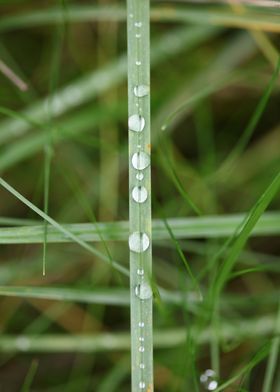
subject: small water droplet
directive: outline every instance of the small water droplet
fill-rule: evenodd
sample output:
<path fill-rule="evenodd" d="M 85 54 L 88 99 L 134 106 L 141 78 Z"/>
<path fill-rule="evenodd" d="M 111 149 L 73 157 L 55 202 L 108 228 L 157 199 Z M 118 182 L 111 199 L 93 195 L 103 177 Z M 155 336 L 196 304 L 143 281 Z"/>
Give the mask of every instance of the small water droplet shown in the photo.
<path fill-rule="evenodd" d="M 142 342 L 144 342 L 144 337 L 139 337 L 139 341 Z"/>
<path fill-rule="evenodd" d="M 16 347 L 21 351 L 27 351 L 30 347 L 30 341 L 27 337 L 23 336 L 19 336 L 16 340 Z"/>
<path fill-rule="evenodd" d="M 142 352 L 142 354 L 145 350 L 144 346 L 140 346 L 139 348 L 139 352 Z"/>
<path fill-rule="evenodd" d="M 144 363 L 140 363 L 139 367 L 141 368 L 139 369 L 145 369 L 145 364 Z"/>
<path fill-rule="evenodd" d="M 150 244 L 150 241 L 148 235 L 145 233 L 137 232 L 133 232 L 129 237 L 129 246 L 130 250 L 134 252 L 139 253 L 143 252 L 147 250 Z"/>
<path fill-rule="evenodd" d="M 140 181 L 142 181 L 144 177 L 144 174 L 140 172 L 141 173 L 137 173 L 136 175 L 136 179 Z"/>
<path fill-rule="evenodd" d="M 133 90 L 135 96 L 140 98 L 148 95 L 149 93 L 149 86 L 145 85 L 137 85 L 139 86 L 135 86 Z"/>
<path fill-rule="evenodd" d="M 128 120 L 128 125 L 129 129 L 136 132 L 142 132 L 145 126 L 145 121 L 144 117 L 137 114 L 133 114 L 135 115 L 130 116 Z"/>
<path fill-rule="evenodd" d="M 150 156 L 144 152 L 136 152 L 138 153 L 134 153 L 132 157 L 132 165 L 135 169 L 139 170 L 143 170 L 149 166 L 150 164 Z"/>
<path fill-rule="evenodd" d="M 144 300 L 148 299 L 152 297 L 152 290 L 149 284 L 144 282 L 140 284 L 135 287 L 135 292 L 136 296 L 142 300 Z"/>
<path fill-rule="evenodd" d="M 209 391 L 213 391 L 217 389 L 218 385 L 218 383 L 216 379 L 216 375 L 215 371 L 211 369 L 207 369 L 202 375 L 201 373 L 200 380 L 201 384 L 203 384 L 204 388 Z"/>
<path fill-rule="evenodd" d="M 143 203 L 147 200 L 148 196 L 148 192 L 146 188 L 143 186 L 137 186 L 133 188 L 132 193 L 132 197 L 135 202 L 139 203 Z"/>
<path fill-rule="evenodd" d="M 144 276 L 144 270 L 142 269 L 137 269 L 137 274 L 140 276 Z"/>
<path fill-rule="evenodd" d="M 132 13 L 128 15 L 130 16 L 128 17 L 133 18 L 133 14 Z"/>
<path fill-rule="evenodd" d="M 135 24 L 135 27 L 141 28 L 142 26 L 142 22 L 135 22 L 134 26 Z"/>
<path fill-rule="evenodd" d="M 146 385 L 145 384 L 142 380 L 139 384 L 139 388 L 142 389 L 144 389 Z"/>
<path fill-rule="evenodd" d="M 144 328 L 145 325 L 144 322 L 139 322 L 139 324 L 138 324 L 140 328 Z"/>
<path fill-rule="evenodd" d="M 134 63 L 138 66 L 140 66 L 141 65 L 141 61 L 138 60 Z"/>
<path fill-rule="evenodd" d="M 142 38 L 141 37 L 141 34 L 137 34 L 134 36 L 138 39 Z"/>

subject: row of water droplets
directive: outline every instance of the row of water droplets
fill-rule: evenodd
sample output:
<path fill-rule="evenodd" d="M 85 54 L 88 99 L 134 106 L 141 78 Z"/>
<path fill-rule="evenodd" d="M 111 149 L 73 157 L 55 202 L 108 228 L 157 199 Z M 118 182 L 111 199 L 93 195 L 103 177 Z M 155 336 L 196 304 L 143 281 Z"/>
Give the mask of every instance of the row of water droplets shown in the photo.
<path fill-rule="evenodd" d="M 140 83 L 132 87 L 135 100 L 135 112 L 128 118 L 128 126 L 130 131 L 137 133 L 137 146 L 131 157 L 131 164 L 135 172 L 133 175 L 135 179 L 135 184 L 131 190 L 131 196 L 134 202 L 138 204 L 139 214 L 139 227 L 129 237 L 129 245 L 130 251 L 139 254 L 137 269 L 137 283 L 134 289 L 135 296 L 140 300 L 140 317 L 138 321 L 138 327 L 139 331 L 138 338 L 138 348 L 140 355 L 140 361 L 138 365 L 141 372 L 141 378 L 139 384 L 139 389 L 142 390 L 146 388 L 146 384 L 143 377 L 145 366 L 144 356 L 145 348 L 145 339 L 144 335 L 145 323 L 143 319 L 142 301 L 149 300 L 152 296 L 152 291 L 144 267 L 141 255 L 148 250 L 150 243 L 150 239 L 147 233 L 141 231 L 141 219 L 142 205 L 149 199 L 148 190 L 143 184 L 145 177 L 145 171 L 150 165 L 150 157 L 147 153 L 143 151 L 142 140 L 142 135 L 146 125 L 146 121 L 142 113 L 142 106 L 143 100 L 149 93 L 149 86 Z M 138 48 L 140 40 L 142 36 L 141 30 L 143 22 L 135 21 L 134 26 L 136 42 Z M 138 70 L 142 64 L 141 60 L 139 57 L 139 50 L 137 50 L 137 56 L 135 62 Z M 133 18 L 132 14 L 128 15 Z"/>

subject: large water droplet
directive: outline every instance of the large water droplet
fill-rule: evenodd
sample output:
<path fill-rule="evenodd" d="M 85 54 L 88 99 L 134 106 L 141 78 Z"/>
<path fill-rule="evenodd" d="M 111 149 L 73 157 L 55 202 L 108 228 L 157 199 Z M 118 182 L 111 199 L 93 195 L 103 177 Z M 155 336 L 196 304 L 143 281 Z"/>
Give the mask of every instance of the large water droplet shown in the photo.
<path fill-rule="evenodd" d="M 130 116 L 128 120 L 128 125 L 129 129 L 136 132 L 142 132 L 145 126 L 145 121 L 144 117 L 137 114 L 133 114 L 135 115 Z"/>
<path fill-rule="evenodd" d="M 140 253 L 147 250 L 150 244 L 150 241 L 148 235 L 145 233 L 137 232 L 133 232 L 129 237 L 129 247 L 131 251 L 138 253 Z"/>
<path fill-rule="evenodd" d="M 136 179 L 140 181 L 142 181 L 144 177 L 144 174 L 142 173 L 137 173 L 136 175 Z"/>
<path fill-rule="evenodd" d="M 143 186 L 137 186 L 133 188 L 132 192 L 132 196 L 133 200 L 137 202 L 138 203 L 143 203 L 147 200 L 148 196 L 148 194 L 147 189 Z"/>
<path fill-rule="evenodd" d="M 207 369 L 202 375 L 201 373 L 200 380 L 201 384 L 203 385 L 205 389 L 209 391 L 213 391 L 217 389 L 218 385 L 218 383 L 216 379 L 216 375 L 215 371 L 211 369 Z"/>
<path fill-rule="evenodd" d="M 152 297 L 152 290 L 149 284 L 147 283 L 141 283 L 135 287 L 135 293 L 137 297 L 143 300 L 144 300 L 148 299 Z"/>
<path fill-rule="evenodd" d="M 138 85 L 134 87 L 133 91 L 135 96 L 140 98 L 145 96 L 149 94 L 149 86 L 145 85 Z"/>
<path fill-rule="evenodd" d="M 150 164 L 150 156 L 144 152 L 136 152 L 138 153 L 134 153 L 132 157 L 132 165 L 135 169 L 139 170 L 143 170 L 149 166 Z"/>
<path fill-rule="evenodd" d="M 141 381 L 139 384 L 139 388 L 142 389 L 144 389 L 146 385 L 145 386 L 145 382 Z"/>

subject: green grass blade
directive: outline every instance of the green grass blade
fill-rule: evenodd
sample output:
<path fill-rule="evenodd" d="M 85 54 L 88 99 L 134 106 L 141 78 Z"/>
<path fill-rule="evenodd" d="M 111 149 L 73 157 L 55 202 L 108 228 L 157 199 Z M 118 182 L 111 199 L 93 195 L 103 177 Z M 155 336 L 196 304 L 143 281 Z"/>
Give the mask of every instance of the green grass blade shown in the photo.
<path fill-rule="evenodd" d="M 131 340 L 132 392 L 143 390 L 154 390 L 153 383 L 153 292 L 151 283 L 152 275 L 152 232 L 151 209 L 151 179 L 150 156 L 151 151 L 150 118 L 150 0 L 127 0 L 127 35 L 128 57 L 128 98 L 129 128 L 129 227 L 130 269 L 130 282 L 131 302 L 130 306 L 131 322 Z M 137 179 L 140 174 L 143 178 Z"/>
<path fill-rule="evenodd" d="M 96 256 L 101 260 L 109 263 L 120 272 L 125 275 L 129 274 L 126 268 L 121 265 L 115 261 L 112 261 L 106 256 L 84 241 L 61 225 L 42 211 L 18 192 L 5 181 L 0 177 L 0 185 L 13 195 L 24 204 L 27 206 L 42 218 L 46 220 L 47 222 L 73 241 L 80 245 L 80 246 Z"/>

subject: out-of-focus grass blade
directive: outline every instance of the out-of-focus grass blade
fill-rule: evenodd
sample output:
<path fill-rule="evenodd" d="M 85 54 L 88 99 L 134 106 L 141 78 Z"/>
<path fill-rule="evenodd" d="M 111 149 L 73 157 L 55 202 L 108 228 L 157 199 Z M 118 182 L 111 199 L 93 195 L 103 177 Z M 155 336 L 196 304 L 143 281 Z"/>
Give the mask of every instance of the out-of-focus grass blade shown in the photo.
<path fill-rule="evenodd" d="M 278 15 L 268 14 L 251 10 L 242 15 L 235 14 L 232 10 L 219 8 L 213 9 L 206 7 L 174 6 L 173 4 L 172 8 L 163 6 L 151 8 L 151 20 L 154 22 L 175 22 L 194 23 L 204 25 L 213 25 L 236 28 L 240 28 L 273 32 L 280 32 L 280 23 Z M 63 18 L 63 12 L 58 8 L 48 8 L 44 10 L 33 11 L 25 14 L 7 16 L 1 20 L 0 27 L 0 31 L 7 31 L 19 28 L 28 28 L 34 26 L 39 26 L 62 22 Z M 107 21 L 125 21 L 126 12 L 124 7 L 113 7 L 81 6 L 69 5 L 67 11 L 67 22 L 78 22 Z"/>
<path fill-rule="evenodd" d="M 53 96 L 52 103 L 50 109 L 53 118 L 57 117 L 97 96 L 107 90 L 114 87 L 125 80 L 127 69 L 127 60 L 126 56 L 121 56 L 116 61 L 105 66 L 64 87 Z M 153 66 L 169 56 L 173 56 L 182 50 L 190 49 L 214 36 L 219 30 L 213 27 L 197 26 L 186 29 L 182 27 L 167 33 L 152 44 L 151 51 L 151 65 Z M 30 124 L 20 120 L 8 120 L 0 123 L 0 145 L 19 135 L 23 134 L 31 129 Z M 36 123 L 43 123 L 48 117 L 49 113 L 46 109 L 48 101 L 48 97 L 33 104 L 23 111 L 20 115 L 26 118 L 31 118 Z"/>
<path fill-rule="evenodd" d="M 234 215 L 209 216 L 185 218 L 168 218 L 168 223 L 176 239 L 199 238 L 222 238 L 232 235 L 235 231 L 239 224 L 241 224 L 245 216 L 244 214 L 232 214 Z M 92 241 L 96 242 L 100 241 L 100 233 L 104 240 L 119 241 L 126 241 L 129 230 L 127 221 L 121 221 L 117 222 L 103 222 L 76 224 L 60 224 L 67 232 L 69 231 L 83 241 Z M 26 226 L 20 227 L 4 227 L 0 228 L 0 244 L 42 243 L 43 225 L 33 225 L 31 220 Z M 275 211 L 263 214 L 252 230 L 251 236 L 274 236 L 280 234 L 280 213 Z M 48 243 L 60 243 L 71 242 L 72 240 L 68 235 L 55 227 L 50 226 L 48 230 Z M 153 222 L 153 241 L 170 239 L 170 236 L 162 220 L 156 219 Z M 14 224 L 14 220 L 9 218 L 3 218 L 3 224 Z M 21 224 L 25 221 L 21 220 L 15 223 Z"/>
<path fill-rule="evenodd" d="M 278 355 L 279 357 L 280 337 L 280 302 L 279 302 L 276 322 L 275 327 L 275 335 L 273 338 L 270 348 L 270 352 L 267 365 L 265 374 L 263 387 L 262 392 L 269 392 L 273 389 L 272 388 L 273 379 L 277 365 Z"/>
<path fill-rule="evenodd" d="M 40 335 L 18 335 L 15 337 L 8 335 L 1 335 L 0 340 L 0 348 L 1 352 L 13 352 L 17 351 L 26 352 L 96 352 L 105 351 L 130 350 L 130 333 L 106 333 L 91 335 Z M 240 339 L 251 339 L 263 337 L 271 335 L 275 324 L 275 317 L 268 314 L 268 316 L 250 320 L 243 319 L 234 325 L 231 323 L 221 323 L 219 334 L 219 339 L 223 340 L 227 340 L 238 337 Z M 171 348 L 185 343 L 186 337 L 186 330 L 184 326 L 183 328 L 160 330 L 154 331 L 154 348 Z M 193 330 L 195 338 L 198 344 L 206 344 L 211 340 L 213 331 L 208 327 L 200 332 Z M 268 347 L 264 354 L 268 354 Z"/>
<path fill-rule="evenodd" d="M 31 389 L 31 385 L 35 376 L 36 372 L 38 368 L 38 362 L 37 360 L 33 360 L 27 374 L 23 385 L 21 389 L 21 392 L 29 392 Z"/>

